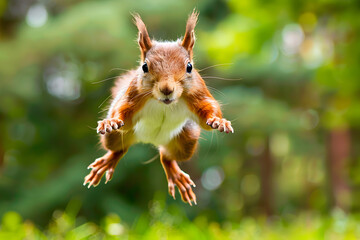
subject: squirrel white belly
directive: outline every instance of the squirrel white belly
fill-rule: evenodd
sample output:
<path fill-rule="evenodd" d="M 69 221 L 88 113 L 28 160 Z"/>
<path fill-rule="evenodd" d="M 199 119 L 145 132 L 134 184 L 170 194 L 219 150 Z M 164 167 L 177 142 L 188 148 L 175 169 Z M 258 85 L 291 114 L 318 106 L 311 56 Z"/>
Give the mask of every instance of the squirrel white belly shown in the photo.
<path fill-rule="evenodd" d="M 165 145 L 170 142 L 170 140 L 177 136 L 182 130 L 187 121 L 191 118 L 193 114 L 188 108 L 185 102 L 181 99 L 177 102 L 170 105 L 167 105 L 155 99 L 149 99 L 145 104 L 143 108 L 137 113 L 133 116 L 134 127 L 134 131 L 136 138 L 138 142 L 150 143 L 156 146 Z"/>

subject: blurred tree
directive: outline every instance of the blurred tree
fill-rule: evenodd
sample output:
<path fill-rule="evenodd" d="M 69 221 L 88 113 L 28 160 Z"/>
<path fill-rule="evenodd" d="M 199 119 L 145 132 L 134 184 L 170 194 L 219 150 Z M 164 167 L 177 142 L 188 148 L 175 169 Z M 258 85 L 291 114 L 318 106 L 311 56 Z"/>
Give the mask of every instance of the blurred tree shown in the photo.
<path fill-rule="evenodd" d="M 351 141 L 349 129 L 334 129 L 329 133 L 328 140 L 328 161 L 330 178 L 329 185 L 331 186 L 331 190 L 332 204 L 335 206 L 348 211 L 349 205 L 349 187 L 347 183 L 348 181 L 346 172 L 347 168 L 347 161 L 350 156 L 350 145 Z"/>

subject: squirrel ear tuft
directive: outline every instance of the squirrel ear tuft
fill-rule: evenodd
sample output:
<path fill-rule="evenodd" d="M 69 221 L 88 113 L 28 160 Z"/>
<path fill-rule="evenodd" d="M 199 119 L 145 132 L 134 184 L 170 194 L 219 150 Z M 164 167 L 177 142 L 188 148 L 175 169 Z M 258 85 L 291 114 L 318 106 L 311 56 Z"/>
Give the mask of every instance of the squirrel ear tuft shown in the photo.
<path fill-rule="evenodd" d="M 182 46 L 187 50 L 191 52 L 193 48 L 195 43 L 195 36 L 194 29 L 197 23 L 199 13 L 194 9 L 187 21 L 185 34 L 182 42 Z"/>
<path fill-rule="evenodd" d="M 138 35 L 138 44 L 139 44 L 142 56 L 142 59 L 144 59 L 146 52 L 152 47 L 152 43 L 148 33 L 146 27 L 139 14 L 135 13 L 134 15 L 133 13 L 134 22 L 137 27 L 139 32 Z"/>

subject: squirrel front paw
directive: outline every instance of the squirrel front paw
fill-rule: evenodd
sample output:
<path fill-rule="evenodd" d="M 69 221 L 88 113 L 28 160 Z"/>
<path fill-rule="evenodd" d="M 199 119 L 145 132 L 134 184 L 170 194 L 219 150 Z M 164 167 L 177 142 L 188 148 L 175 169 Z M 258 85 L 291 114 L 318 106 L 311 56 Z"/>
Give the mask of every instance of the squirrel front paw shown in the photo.
<path fill-rule="evenodd" d="M 223 118 L 214 117 L 207 119 L 207 120 L 206 124 L 210 126 L 210 127 L 214 129 L 218 129 L 220 132 L 233 133 L 234 133 L 234 131 L 231 125 L 231 122 Z"/>
<path fill-rule="evenodd" d="M 105 119 L 101 121 L 98 121 L 97 132 L 97 133 L 104 134 L 107 132 L 109 133 L 113 130 L 117 130 L 118 129 L 124 125 L 124 123 L 122 120 L 114 118 L 109 118 L 111 119 Z"/>

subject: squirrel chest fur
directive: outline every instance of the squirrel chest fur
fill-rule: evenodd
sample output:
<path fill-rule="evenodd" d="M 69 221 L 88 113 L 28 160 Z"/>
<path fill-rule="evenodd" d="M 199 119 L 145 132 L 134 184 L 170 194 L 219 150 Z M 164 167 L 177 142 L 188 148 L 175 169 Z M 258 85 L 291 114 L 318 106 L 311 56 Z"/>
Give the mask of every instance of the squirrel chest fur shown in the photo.
<path fill-rule="evenodd" d="M 192 114 L 189 110 L 185 102 L 181 99 L 177 102 L 170 105 L 166 105 L 159 101 L 154 99 L 149 99 L 145 104 L 143 108 L 137 113 L 133 116 L 134 127 L 133 129 L 138 142 L 151 143 L 156 146 L 164 145 L 168 143 L 171 139 L 178 135 L 182 130 L 187 121 L 191 118 Z"/>

